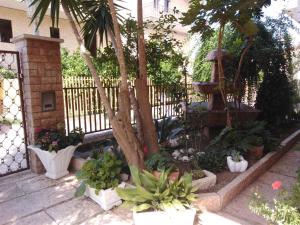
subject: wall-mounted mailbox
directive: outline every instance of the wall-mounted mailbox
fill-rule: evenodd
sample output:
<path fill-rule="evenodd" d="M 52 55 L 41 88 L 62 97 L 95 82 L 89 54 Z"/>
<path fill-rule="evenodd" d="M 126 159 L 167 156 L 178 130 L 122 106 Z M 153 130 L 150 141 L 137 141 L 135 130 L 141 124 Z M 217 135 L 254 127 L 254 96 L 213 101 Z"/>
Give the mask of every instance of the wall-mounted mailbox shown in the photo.
<path fill-rule="evenodd" d="M 41 95 L 42 103 L 42 111 L 54 111 L 56 108 L 56 100 L 55 102 L 56 96 L 54 91 L 50 91 L 48 92 L 42 92 L 42 97 Z"/>

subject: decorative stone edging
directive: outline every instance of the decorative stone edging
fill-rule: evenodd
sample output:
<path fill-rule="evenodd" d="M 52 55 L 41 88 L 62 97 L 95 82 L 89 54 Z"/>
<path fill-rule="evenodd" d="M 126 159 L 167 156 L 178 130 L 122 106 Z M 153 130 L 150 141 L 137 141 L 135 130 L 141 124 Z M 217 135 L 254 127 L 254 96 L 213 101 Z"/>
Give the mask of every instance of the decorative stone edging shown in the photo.
<path fill-rule="evenodd" d="M 290 150 L 293 145 L 297 143 L 297 142 L 300 137 L 300 129 L 299 129 L 283 140 L 278 150 L 273 152 L 271 152 L 266 155 L 246 171 L 242 173 L 220 190 L 216 192 L 199 194 L 199 199 L 193 204 L 201 210 L 220 211 L 224 207 L 234 198 L 242 191 L 254 181 L 262 174 L 265 172 L 273 165 L 286 153 Z"/>

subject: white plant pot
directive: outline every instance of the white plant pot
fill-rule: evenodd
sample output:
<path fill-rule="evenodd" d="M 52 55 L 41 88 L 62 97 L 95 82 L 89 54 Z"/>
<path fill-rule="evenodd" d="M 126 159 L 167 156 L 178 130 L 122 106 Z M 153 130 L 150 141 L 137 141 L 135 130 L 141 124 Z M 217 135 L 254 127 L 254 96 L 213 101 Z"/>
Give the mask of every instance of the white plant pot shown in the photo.
<path fill-rule="evenodd" d="M 69 146 L 65 148 L 60 150 L 56 153 L 55 151 L 51 152 L 43 150 L 36 146 L 31 145 L 27 147 L 33 151 L 37 154 L 46 170 L 46 172 L 45 176 L 46 176 L 52 179 L 57 179 L 65 176 L 69 173 L 68 168 L 69 164 L 74 152 L 79 145 L 81 145 L 81 143 L 76 146 Z"/>
<path fill-rule="evenodd" d="M 231 156 L 228 156 L 227 159 L 227 163 L 228 167 L 231 172 L 242 172 L 246 171 L 247 167 L 248 167 L 248 163 L 241 155 L 241 160 L 242 161 L 238 162 L 233 161 Z"/>
<path fill-rule="evenodd" d="M 146 212 L 133 213 L 134 224 L 137 225 L 188 225 L 193 225 L 196 213 L 195 209 L 180 210 L 180 211 L 173 209 L 175 210 L 162 211 Z"/>
<path fill-rule="evenodd" d="M 206 176 L 203 178 L 197 180 L 193 180 L 192 183 L 193 187 L 197 188 L 197 190 L 206 190 L 214 186 L 215 186 L 217 179 L 216 175 L 211 172 L 207 171 L 208 170 L 203 170 L 203 171 Z"/>
<path fill-rule="evenodd" d="M 93 200 L 101 206 L 105 211 L 112 209 L 113 207 L 121 205 L 122 201 L 115 190 L 116 189 L 111 188 L 104 190 L 100 190 L 97 196 L 96 191 L 96 189 L 95 189 L 88 186 L 86 188 L 85 195 Z M 123 182 L 117 187 L 125 188 L 126 184 Z"/>

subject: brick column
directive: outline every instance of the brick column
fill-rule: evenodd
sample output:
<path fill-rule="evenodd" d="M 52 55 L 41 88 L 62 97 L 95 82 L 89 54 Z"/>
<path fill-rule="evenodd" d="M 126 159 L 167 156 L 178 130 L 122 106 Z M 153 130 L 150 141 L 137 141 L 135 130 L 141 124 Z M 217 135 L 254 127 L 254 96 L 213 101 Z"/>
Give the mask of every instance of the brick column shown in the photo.
<path fill-rule="evenodd" d="M 18 36 L 12 39 L 12 42 L 16 45 L 16 49 L 20 52 L 20 58 L 23 77 L 23 90 L 26 126 L 26 131 L 28 144 L 35 144 L 35 130 L 38 128 L 55 128 L 58 123 L 64 123 L 64 105 L 63 100 L 62 77 L 61 67 L 60 44 L 64 40 L 52 38 L 25 34 L 24 35 Z M 55 109 L 51 111 L 44 111 L 42 105 L 42 94 L 48 92 L 55 93 Z M 36 155 L 30 152 L 30 164 L 32 171 L 39 173 L 43 172 L 44 168 Z"/>

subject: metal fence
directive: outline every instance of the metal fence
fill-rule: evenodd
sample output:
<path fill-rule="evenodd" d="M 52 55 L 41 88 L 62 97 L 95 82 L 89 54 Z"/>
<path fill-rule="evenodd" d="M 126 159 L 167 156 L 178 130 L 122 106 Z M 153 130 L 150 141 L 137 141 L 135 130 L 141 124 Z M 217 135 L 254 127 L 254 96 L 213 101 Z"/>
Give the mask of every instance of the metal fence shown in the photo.
<path fill-rule="evenodd" d="M 68 133 L 75 128 L 80 128 L 85 133 L 90 133 L 110 129 L 111 125 L 108 119 L 107 114 L 103 106 L 94 82 L 92 78 L 84 77 L 77 78 L 65 78 L 63 84 L 65 107 L 66 128 Z M 148 87 L 149 89 L 149 101 L 152 107 L 153 119 L 160 119 L 166 116 L 174 116 L 179 113 L 175 109 L 179 101 L 170 93 L 171 86 L 165 86 L 155 85 L 149 81 Z M 111 104 L 112 109 L 117 112 L 118 108 L 118 97 L 119 89 L 117 80 L 110 82 L 106 82 L 104 87 Z M 131 113 L 132 123 L 135 123 L 135 119 L 132 110 Z"/>
<path fill-rule="evenodd" d="M 0 177 L 6 175 L 24 170 L 29 168 L 28 161 L 28 157 L 26 145 L 26 140 L 25 123 L 23 111 L 23 102 L 20 64 L 19 57 L 19 53 L 17 52 L 6 51 L 0 50 Z"/>

